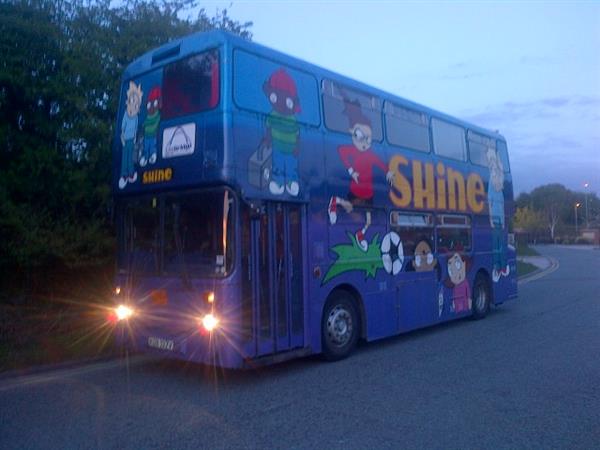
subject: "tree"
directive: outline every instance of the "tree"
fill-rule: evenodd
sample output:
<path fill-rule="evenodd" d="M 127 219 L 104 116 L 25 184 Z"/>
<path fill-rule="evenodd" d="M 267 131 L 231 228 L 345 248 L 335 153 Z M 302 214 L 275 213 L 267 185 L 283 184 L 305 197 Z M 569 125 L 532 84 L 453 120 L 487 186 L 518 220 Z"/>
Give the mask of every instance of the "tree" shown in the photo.
<path fill-rule="evenodd" d="M 527 238 L 536 241 L 539 233 L 543 230 L 545 225 L 543 216 L 539 212 L 534 210 L 527 206 L 522 207 L 517 207 L 515 212 L 514 221 L 514 226 L 516 231 L 520 231 L 528 234 L 530 236 Z"/>
<path fill-rule="evenodd" d="M 530 197 L 531 207 L 543 215 L 549 233 L 552 240 L 556 239 L 558 228 L 563 224 L 570 222 L 573 204 L 575 203 L 573 192 L 567 189 L 561 184 L 549 184 L 536 188 L 531 192 Z"/>
<path fill-rule="evenodd" d="M 0 65 L 0 169 L 0 266 L 13 273 L 19 268 L 26 269 L 55 267 L 89 267 L 112 260 L 114 244 L 110 222 L 110 146 L 117 109 L 120 76 L 127 64 L 144 52 L 183 35 L 216 28 L 228 30 L 250 40 L 250 23 L 239 23 L 229 18 L 225 9 L 210 18 L 202 8 L 194 17 L 181 18 L 186 12 L 198 7 L 196 0 L 164 0 L 158 3 L 145 0 L 129 0 L 111 8 L 110 0 L 9 0 L 0 2 L 0 52 L 3 56 Z"/>

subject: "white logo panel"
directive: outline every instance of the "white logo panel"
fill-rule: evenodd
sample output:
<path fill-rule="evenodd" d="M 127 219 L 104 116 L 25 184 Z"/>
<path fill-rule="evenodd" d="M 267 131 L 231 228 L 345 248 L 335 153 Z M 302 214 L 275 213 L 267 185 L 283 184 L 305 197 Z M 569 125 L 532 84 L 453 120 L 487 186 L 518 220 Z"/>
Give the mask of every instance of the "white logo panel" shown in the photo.
<path fill-rule="evenodd" d="M 162 150 L 162 156 L 164 159 L 188 155 L 193 154 L 195 149 L 195 137 L 196 125 L 194 122 L 164 129 L 163 133 Z"/>

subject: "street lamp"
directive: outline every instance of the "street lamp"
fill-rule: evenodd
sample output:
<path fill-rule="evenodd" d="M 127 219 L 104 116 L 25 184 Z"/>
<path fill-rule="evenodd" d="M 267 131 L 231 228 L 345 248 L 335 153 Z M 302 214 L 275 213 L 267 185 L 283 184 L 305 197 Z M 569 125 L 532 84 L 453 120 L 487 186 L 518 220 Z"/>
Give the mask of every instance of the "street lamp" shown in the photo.
<path fill-rule="evenodd" d="M 586 228 L 589 228 L 589 223 L 588 204 L 588 193 L 589 183 L 587 182 L 584 183 L 585 192 L 584 194 L 585 198 L 585 202 L 586 220 Z"/>
<path fill-rule="evenodd" d="M 575 203 L 574 207 L 575 215 L 575 229 L 576 239 L 578 236 L 578 208 L 579 208 L 581 204 L 579 203 Z"/>

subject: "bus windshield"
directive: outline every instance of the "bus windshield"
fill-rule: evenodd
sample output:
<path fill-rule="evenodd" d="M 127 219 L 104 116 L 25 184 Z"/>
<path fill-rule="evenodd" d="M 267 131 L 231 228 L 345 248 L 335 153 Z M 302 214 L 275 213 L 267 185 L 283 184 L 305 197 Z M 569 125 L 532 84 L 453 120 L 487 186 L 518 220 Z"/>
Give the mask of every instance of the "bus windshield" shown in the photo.
<path fill-rule="evenodd" d="M 150 275 L 180 275 L 186 279 L 190 278 L 212 276 L 224 276 L 230 271 L 233 255 L 233 236 L 234 232 L 233 211 L 233 197 L 228 189 L 218 189 L 129 199 L 125 200 L 121 207 L 123 212 L 120 229 L 119 250 L 119 267 L 121 271 Z"/>

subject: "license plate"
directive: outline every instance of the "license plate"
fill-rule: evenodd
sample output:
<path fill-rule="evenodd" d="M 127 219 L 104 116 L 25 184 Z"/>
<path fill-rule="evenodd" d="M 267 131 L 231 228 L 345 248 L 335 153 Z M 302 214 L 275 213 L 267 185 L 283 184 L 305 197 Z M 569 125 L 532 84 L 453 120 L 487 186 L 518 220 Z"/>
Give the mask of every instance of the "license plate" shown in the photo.
<path fill-rule="evenodd" d="M 173 340 L 156 337 L 149 337 L 147 343 L 149 347 L 156 348 L 161 350 L 170 351 L 174 351 L 175 346 Z"/>

